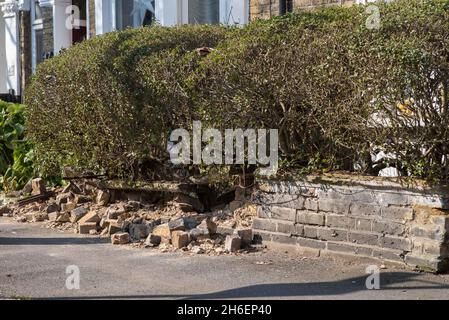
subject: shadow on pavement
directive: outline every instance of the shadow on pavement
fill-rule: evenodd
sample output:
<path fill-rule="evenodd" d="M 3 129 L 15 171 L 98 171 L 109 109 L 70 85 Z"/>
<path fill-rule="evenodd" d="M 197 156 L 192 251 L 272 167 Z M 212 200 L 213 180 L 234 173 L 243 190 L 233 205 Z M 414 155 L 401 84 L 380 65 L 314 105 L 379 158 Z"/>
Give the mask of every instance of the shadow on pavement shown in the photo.
<path fill-rule="evenodd" d="M 20 237 L 0 237 L 0 245 L 13 245 L 17 246 L 24 245 L 78 245 L 110 243 L 110 238 L 88 238 L 66 237 L 40 238 Z"/>
<path fill-rule="evenodd" d="M 249 286 L 206 294 L 190 295 L 134 295 L 112 296 L 71 297 L 53 298 L 44 298 L 57 300 L 74 299 L 90 300 L 99 299 L 187 299 L 191 300 L 210 299 L 250 299 L 273 298 L 286 298 L 284 299 L 306 296 L 329 296 L 342 295 L 367 290 L 365 285 L 366 277 L 362 276 L 338 281 L 307 283 L 288 283 L 266 284 L 253 285 Z M 381 290 L 402 290 L 449 289 L 449 285 L 444 285 L 437 283 L 418 279 L 419 274 L 410 272 L 381 273 Z M 409 281 L 419 283 L 419 285 L 403 285 Z"/>

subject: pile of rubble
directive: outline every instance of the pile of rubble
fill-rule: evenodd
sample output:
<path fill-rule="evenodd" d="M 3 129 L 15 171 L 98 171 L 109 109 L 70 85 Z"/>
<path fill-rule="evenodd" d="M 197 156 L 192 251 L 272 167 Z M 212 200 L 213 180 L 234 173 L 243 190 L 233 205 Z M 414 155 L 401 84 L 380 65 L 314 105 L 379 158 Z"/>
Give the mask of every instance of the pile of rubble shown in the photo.
<path fill-rule="evenodd" d="M 112 244 L 119 245 L 129 244 L 137 247 L 156 248 L 163 252 L 180 250 L 197 254 L 209 254 L 218 255 L 228 253 L 243 253 L 252 250 L 251 244 L 253 236 L 251 226 L 255 211 L 254 207 L 241 201 L 235 201 L 207 213 L 200 213 L 194 210 L 192 206 L 179 200 L 184 197 L 175 197 L 169 201 L 162 203 L 149 203 L 138 197 L 116 200 L 110 190 L 101 188 L 95 180 L 84 180 L 76 183 L 72 182 L 64 188 L 47 189 L 42 179 L 34 179 L 25 188 L 22 193 L 32 195 L 16 202 L 0 207 L 0 214 L 16 217 L 18 222 L 42 222 L 47 227 L 68 230 L 81 234 L 93 236 L 110 237 Z"/>

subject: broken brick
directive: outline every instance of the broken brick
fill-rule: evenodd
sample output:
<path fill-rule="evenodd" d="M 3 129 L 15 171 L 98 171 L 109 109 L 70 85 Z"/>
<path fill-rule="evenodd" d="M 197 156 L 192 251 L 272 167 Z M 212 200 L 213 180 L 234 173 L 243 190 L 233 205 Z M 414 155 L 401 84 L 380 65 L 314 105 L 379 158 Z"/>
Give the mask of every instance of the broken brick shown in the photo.
<path fill-rule="evenodd" d="M 71 221 L 72 223 L 77 222 L 89 212 L 89 210 L 83 207 L 79 207 L 77 208 L 72 210 L 71 213 Z"/>
<path fill-rule="evenodd" d="M 210 220 L 210 219 L 206 219 L 202 221 L 200 225 L 197 226 L 198 229 L 201 229 L 206 230 L 212 235 L 216 234 L 217 228 L 217 224 Z"/>
<path fill-rule="evenodd" d="M 41 195 L 46 193 L 46 187 L 45 182 L 43 179 L 39 178 L 32 180 L 32 194 L 33 196 L 37 195 Z"/>
<path fill-rule="evenodd" d="M 146 225 L 142 224 L 131 224 L 129 228 L 131 238 L 136 239 L 136 240 L 145 239 L 148 235 L 148 229 Z"/>
<path fill-rule="evenodd" d="M 118 232 L 120 233 L 116 233 L 111 236 L 111 243 L 115 245 L 126 244 L 130 242 L 130 237 L 128 233 L 124 232 Z"/>
<path fill-rule="evenodd" d="M 253 234 L 252 229 L 248 229 L 238 229 L 234 231 L 235 235 L 239 236 L 241 239 L 243 245 L 250 245 L 253 239 Z"/>
<path fill-rule="evenodd" d="M 88 222 L 84 223 L 80 223 L 78 229 L 80 234 L 89 234 L 91 230 L 96 230 L 97 224 L 98 223 L 92 222 Z"/>
<path fill-rule="evenodd" d="M 99 223 L 101 220 L 97 213 L 95 211 L 91 211 L 89 212 L 81 218 L 79 219 L 79 223 L 83 223 L 92 222 Z"/>
<path fill-rule="evenodd" d="M 241 249 L 242 239 L 237 235 L 229 235 L 226 237 L 225 244 L 225 250 L 227 250 L 229 252 L 235 252 Z"/>
<path fill-rule="evenodd" d="M 58 204 L 54 203 L 50 204 L 49 204 L 46 209 L 46 212 L 50 214 L 51 213 L 60 211 L 60 206 Z"/>
<path fill-rule="evenodd" d="M 170 240 L 171 238 L 171 233 L 168 223 L 157 226 L 154 228 L 152 233 L 155 235 L 160 236 L 161 238 Z"/>
<path fill-rule="evenodd" d="M 146 245 L 151 246 L 158 246 L 161 242 L 161 237 L 153 234 L 149 234 L 145 242 Z"/>
<path fill-rule="evenodd" d="M 186 247 L 189 243 L 189 235 L 187 232 L 183 231 L 175 231 L 171 233 L 172 240 L 171 238 L 172 244 L 175 248 L 180 249 Z"/>
<path fill-rule="evenodd" d="M 109 203 L 110 199 L 110 195 L 109 192 L 104 190 L 100 190 L 99 192 L 98 190 L 96 201 L 98 205 L 105 206 Z"/>

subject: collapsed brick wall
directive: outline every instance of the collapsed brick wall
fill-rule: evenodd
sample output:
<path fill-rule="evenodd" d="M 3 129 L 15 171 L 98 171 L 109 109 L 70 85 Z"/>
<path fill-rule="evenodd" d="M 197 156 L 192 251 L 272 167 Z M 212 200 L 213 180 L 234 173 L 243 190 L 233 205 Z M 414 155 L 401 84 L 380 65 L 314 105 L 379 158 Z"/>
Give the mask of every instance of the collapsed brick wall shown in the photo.
<path fill-rule="evenodd" d="M 445 210 L 449 208 L 449 193 L 402 188 L 398 185 L 379 182 L 342 184 L 338 181 L 319 183 L 305 181 L 297 182 L 266 182 L 258 182 L 257 190 L 253 195 L 253 200 L 258 206 L 258 215 L 253 224 L 254 234 L 262 240 L 326 251 L 360 255 L 405 263 L 412 266 L 438 271 L 448 270 L 449 256 L 449 217 Z"/>
<path fill-rule="evenodd" d="M 280 14 L 280 2 L 283 0 L 250 0 L 250 20 L 261 19 L 267 19 Z M 355 0 L 293 0 L 293 9 L 311 9 L 319 7 L 334 5 L 342 5 L 346 6 L 355 4 Z"/>

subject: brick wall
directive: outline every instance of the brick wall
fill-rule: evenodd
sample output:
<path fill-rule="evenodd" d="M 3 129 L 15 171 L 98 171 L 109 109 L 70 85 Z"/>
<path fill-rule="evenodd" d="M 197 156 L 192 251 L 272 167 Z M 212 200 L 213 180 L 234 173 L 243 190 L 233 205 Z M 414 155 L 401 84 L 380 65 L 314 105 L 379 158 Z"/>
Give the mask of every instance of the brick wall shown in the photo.
<path fill-rule="evenodd" d="M 261 19 L 266 19 L 275 16 L 279 15 L 280 9 L 280 0 L 250 0 L 250 19 L 252 20 L 260 18 Z M 345 6 L 354 4 L 356 0 L 293 0 L 293 9 L 311 9 L 322 6 L 337 5 L 345 5 Z"/>
<path fill-rule="evenodd" d="M 53 27 L 53 11 L 52 7 L 42 7 L 43 29 L 43 40 L 44 44 L 43 45 L 45 54 L 46 53 L 50 53 L 50 52 L 54 54 Z"/>
<path fill-rule="evenodd" d="M 26 86 L 29 82 L 32 74 L 32 64 L 31 60 L 32 55 L 31 36 L 31 20 L 30 11 L 20 11 L 20 45 L 21 77 L 21 88 L 26 88 Z M 22 94 L 23 97 L 23 91 Z"/>
<path fill-rule="evenodd" d="M 95 0 L 89 0 L 88 4 L 89 8 L 89 28 L 88 32 L 89 32 L 91 38 L 95 36 L 96 35 L 95 22 Z"/>
<path fill-rule="evenodd" d="M 359 255 L 406 263 L 414 267 L 441 271 L 449 269 L 449 211 L 449 192 L 440 190 L 428 190 L 420 188 L 404 188 L 392 182 L 378 181 L 362 182 L 358 181 L 334 180 L 318 183 L 305 180 L 296 182 L 259 182 L 257 190 L 253 195 L 253 200 L 258 206 L 258 216 L 255 220 L 253 227 L 255 235 L 262 240 L 325 251 Z"/>

